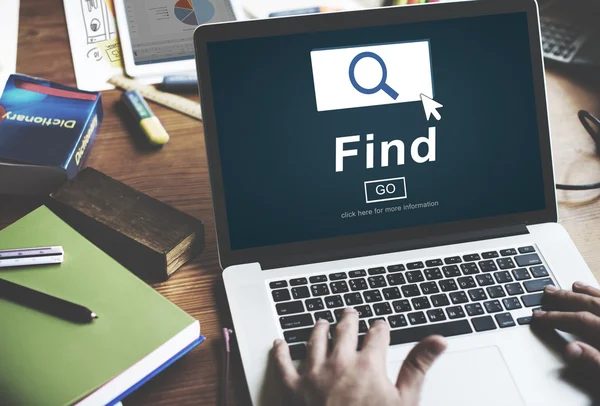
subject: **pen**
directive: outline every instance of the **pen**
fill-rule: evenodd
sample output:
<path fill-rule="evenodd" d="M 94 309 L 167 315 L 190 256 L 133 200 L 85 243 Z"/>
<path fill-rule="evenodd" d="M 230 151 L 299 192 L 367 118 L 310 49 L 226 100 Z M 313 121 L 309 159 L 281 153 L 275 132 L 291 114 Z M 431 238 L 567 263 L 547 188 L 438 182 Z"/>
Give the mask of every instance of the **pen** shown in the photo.
<path fill-rule="evenodd" d="M 159 146 L 165 144 L 169 141 L 169 136 L 159 120 L 154 114 L 139 91 L 135 90 L 126 91 L 122 96 L 122 100 L 139 123 L 140 128 L 143 132 L 148 140 L 152 145 Z"/>
<path fill-rule="evenodd" d="M 77 323 L 90 323 L 98 316 L 88 308 L 17 284 L 0 278 L 0 297 L 31 308 Z"/>
<path fill-rule="evenodd" d="M 178 92 L 182 93 L 189 92 L 198 92 L 198 81 L 196 76 L 180 75 L 174 75 L 170 76 L 165 76 L 162 83 L 158 86 L 160 90 L 168 92 L 176 93 Z"/>

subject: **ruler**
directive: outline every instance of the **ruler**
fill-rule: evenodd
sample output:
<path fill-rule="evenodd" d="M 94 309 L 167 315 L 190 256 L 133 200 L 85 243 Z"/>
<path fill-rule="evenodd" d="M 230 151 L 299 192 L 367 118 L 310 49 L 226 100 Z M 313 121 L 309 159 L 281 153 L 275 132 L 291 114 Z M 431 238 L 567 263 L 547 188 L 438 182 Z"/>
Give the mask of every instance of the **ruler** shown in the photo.
<path fill-rule="evenodd" d="M 10 267 L 37 265 L 62 263 L 64 259 L 64 249 L 60 246 L 55 246 L 53 247 L 29 248 L 6 250 L 0 250 L 0 268 Z"/>
<path fill-rule="evenodd" d="M 184 97 L 169 93 L 160 91 L 153 86 L 140 83 L 139 82 L 121 75 L 116 75 L 109 79 L 108 83 L 125 90 L 137 90 L 147 99 L 176 111 L 187 115 L 198 120 L 202 120 L 202 116 L 200 104 L 192 101 Z"/>

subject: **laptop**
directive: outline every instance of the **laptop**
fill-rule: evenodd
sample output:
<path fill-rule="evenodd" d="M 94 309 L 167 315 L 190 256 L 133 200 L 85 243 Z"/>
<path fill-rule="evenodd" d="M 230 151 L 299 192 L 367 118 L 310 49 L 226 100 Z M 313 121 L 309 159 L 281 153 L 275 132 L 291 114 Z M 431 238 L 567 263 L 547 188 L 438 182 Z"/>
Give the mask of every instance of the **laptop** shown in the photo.
<path fill-rule="evenodd" d="M 285 339 L 299 365 L 306 354 L 306 343 L 316 319 L 325 318 L 335 326 L 345 307 L 352 306 L 359 311 L 361 338 L 375 320 L 384 319 L 392 328 L 387 368 L 394 381 L 404 358 L 417 341 L 433 333 L 448 336 L 449 348 L 428 374 L 422 398 L 422 405 L 588 405 L 591 399 L 573 383 L 562 378 L 564 365 L 560 353 L 545 344 L 530 328 L 532 310 L 540 307 L 543 288 L 550 284 L 569 289 L 574 280 L 598 285 L 567 232 L 558 224 L 538 12 L 533 0 L 509 0 L 449 3 L 324 14 L 199 26 L 194 35 L 220 264 L 252 404 L 268 404 L 276 394 L 268 357 L 275 338 Z"/>

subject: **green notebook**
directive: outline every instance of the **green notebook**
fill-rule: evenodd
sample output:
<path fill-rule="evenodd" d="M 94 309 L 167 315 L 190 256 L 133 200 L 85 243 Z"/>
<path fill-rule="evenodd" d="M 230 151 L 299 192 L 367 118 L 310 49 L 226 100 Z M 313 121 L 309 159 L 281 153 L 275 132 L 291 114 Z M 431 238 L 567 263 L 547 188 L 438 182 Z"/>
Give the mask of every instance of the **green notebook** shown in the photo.
<path fill-rule="evenodd" d="M 0 268 L 1 278 L 86 306 L 97 314 L 99 318 L 88 324 L 76 324 L 0 299 L 0 405 L 66 405 L 81 402 L 85 404 L 105 404 L 187 348 L 200 337 L 200 324 L 77 233 L 47 208 L 43 206 L 0 232 L 0 249 L 52 246 L 62 245 L 65 252 L 63 264 L 13 268 Z"/>

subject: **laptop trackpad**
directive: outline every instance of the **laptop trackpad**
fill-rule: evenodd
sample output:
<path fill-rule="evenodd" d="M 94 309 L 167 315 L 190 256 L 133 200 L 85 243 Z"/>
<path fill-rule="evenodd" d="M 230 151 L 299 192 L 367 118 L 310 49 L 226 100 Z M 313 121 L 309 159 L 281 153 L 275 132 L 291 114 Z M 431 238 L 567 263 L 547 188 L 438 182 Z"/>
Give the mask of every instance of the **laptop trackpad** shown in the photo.
<path fill-rule="evenodd" d="M 479 406 L 484 404 L 488 406 L 525 405 L 498 347 L 494 346 L 489 346 L 476 349 L 446 353 L 437 360 L 427 375 L 421 400 L 420 406 L 458 405 L 465 406 Z M 394 383 L 401 363 L 395 363 L 388 365 L 394 372 Z"/>

